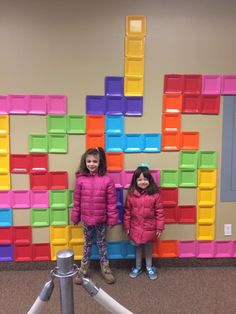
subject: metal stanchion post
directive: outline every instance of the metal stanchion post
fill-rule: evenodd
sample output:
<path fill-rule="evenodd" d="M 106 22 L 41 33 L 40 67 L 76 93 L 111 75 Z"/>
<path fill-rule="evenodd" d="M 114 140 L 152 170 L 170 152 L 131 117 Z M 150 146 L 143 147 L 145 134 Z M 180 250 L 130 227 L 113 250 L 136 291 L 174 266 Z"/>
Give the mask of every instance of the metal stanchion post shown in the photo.
<path fill-rule="evenodd" d="M 99 303 L 111 313 L 116 314 L 134 314 L 124 307 L 104 291 L 96 286 L 90 279 L 84 277 L 79 268 L 74 263 L 74 254 L 72 250 L 62 250 L 57 253 L 57 266 L 51 272 L 51 280 L 46 283 L 43 288 L 40 294 L 33 305 L 30 310 L 27 314 L 38 314 L 42 313 L 44 306 L 49 300 L 52 294 L 54 286 L 54 277 L 60 278 L 59 279 L 61 314 L 74 314 L 74 307 L 73 284 L 73 276 L 76 274 L 81 276 L 83 288 Z"/>
<path fill-rule="evenodd" d="M 62 250 L 57 253 L 57 273 L 59 278 L 60 290 L 60 292 L 61 314 L 74 314 L 74 305 L 73 286 L 74 264 L 73 266 L 74 258 L 74 254 L 72 250 Z"/>

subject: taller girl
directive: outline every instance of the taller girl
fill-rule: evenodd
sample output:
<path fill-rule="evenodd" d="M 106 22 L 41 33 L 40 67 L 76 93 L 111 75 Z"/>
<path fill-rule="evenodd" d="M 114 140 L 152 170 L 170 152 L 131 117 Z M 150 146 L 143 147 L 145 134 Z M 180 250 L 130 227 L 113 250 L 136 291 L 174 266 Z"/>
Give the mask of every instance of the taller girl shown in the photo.
<path fill-rule="evenodd" d="M 74 207 L 71 213 L 71 220 L 75 225 L 81 221 L 84 233 L 85 240 L 83 257 L 81 261 L 81 272 L 84 276 L 88 275 L 90 261 L 89 260 L 91 253 L 94 231 L 96 234 L 96 240 L 99 251 L 100 257 L 101 273 L 107 283 L 114 283 L 115 279 L 109 266 L 109 262 L 106 255 L 107 253 L 106 239 L 105 237 L 107 225 L 112 227 L 118 223 L 118 214 L 116 198 L 116 192 L 114 183 L 111 178 L 107 175 L 106 157 L 103 148 L 100 147 L 96 148 L 90 148 L 82 155 L 78 172 L 76 174 L 76 182 L 74 190 Z M 81 280 L 78 275 L 75 280 L 75 284 L 82 284 Z"/>

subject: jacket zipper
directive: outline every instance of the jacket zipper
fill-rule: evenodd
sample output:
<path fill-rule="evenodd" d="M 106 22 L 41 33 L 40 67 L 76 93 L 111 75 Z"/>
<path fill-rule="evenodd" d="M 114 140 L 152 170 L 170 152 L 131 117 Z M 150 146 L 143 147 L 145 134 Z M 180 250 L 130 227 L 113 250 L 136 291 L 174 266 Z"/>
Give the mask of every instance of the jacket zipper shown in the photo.
<path fill-rule="evenodd" d="M 89 213 L 90 217 L 92 217 L 91 212 L 91 211 L 93 204 L 92 205 L 93 201 L 94 189 L 94 176 L 92 176 L 92 180 L 91 189 L 92 187 L 91 191 L 92 191 L 90 200 L 90 204 Z"/>
<path fill-rule="evenodd" d="M 144 230 L 144 195 L 141 196 L 142 202 L 142 228 L 141 239 L 140 239 L 142 243 L 143 234 Z"/>

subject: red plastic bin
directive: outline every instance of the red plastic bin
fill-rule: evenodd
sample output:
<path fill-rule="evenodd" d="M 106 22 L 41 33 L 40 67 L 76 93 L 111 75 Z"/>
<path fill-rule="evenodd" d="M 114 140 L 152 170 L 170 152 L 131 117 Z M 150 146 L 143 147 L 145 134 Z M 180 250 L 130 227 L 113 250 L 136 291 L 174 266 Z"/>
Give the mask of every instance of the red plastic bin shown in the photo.
<path fill-rule="evenodd" d="M 21 245 L 15 245 L 14 248 L 14 260 L 17 262 L 21 262 L 32 261 L 32 245 L 29 245 L 23 244 Z"/>
<path fill-rule="evenodd" d="M 30 164 L 30 156 L 27 154 L 11 154 L 10 157 L 10 169 L 11 173 L 27 173 L 29 172 Z"/>
<path fill-rule="evenodd" d="M 13 243 L 13 232 L 12 227 L 0 227 L 0 244 L 5 244 L 3 245 L 8 244 L 6 245 L 11 244 Z"/>
<path fill-rule="evenodd" d="M 35 172 L 33 173 L 42 172 L 47 172 L 48 170 L 48 154 L 30 154 L 30 172 Z"/>
<path fill-rule="evenodd" d="M 196 74 L 186 74 L 188 75 L 184 75 L 184 94 L 188 93 L 195 94 L 201 94 L 202 88 L 202 75 Z"/>
<path fill-rule="evenodd" d="M 65 171 L 51 171 L 53 172 L 49 172 L 49 190 L 57 190 L 68 189 L 68 173 Z"/>
<path fill-rule="evenodd" d="M 48 243 L 37 243 L 32 245 L 32 257 L 33 261 L 42 261 L 51 260 L 50 244 Z"/>
<path fill-rule="evenodd" d="M 183 98 L 182 113 L 187 114 L 196 114 L 200 113 L 201 107 L 201 95 L 195 94 L 186 94 L 182 96 L 184 97 Z"/>
<path fill-rule="evenodd" d="M 184 81 L 184 75 L 174 74 L 167 74 L 165 75 L 164 76 L 164 93 L 172 93 L 179 94 L 183 93 Z"/>
<path fill-rule="evenodd" d="M 177 218 L 177 206 L 164 206 L 165 219 L 165 223 L 169 224 L 173 223 L 177 223 L 178 219 Z"/>
<path fill-rule="evenodd" d="M 32 230 L 31 226 L 14 226 L 13 229 L 13 241 L 15 245 L 19 244 L 20 245 L 28 245 L 32 243 Z"/>
<path fill-rule="evenodd" d="M 35 172 L 30 173 L 30 185 L 31 189 L 36 190 L 48 190 L 49 182 L 48 173 L 46 173 Z"/>
<path fill-rule="evenodd" d="M 201 102 L 200 113 L 203 114 L 212 114 L 218 115 L 220 111 L 220 95 L 202 95 Z"/>
<path fill-rule="evenodd" d="M 163 205 L 167 207 L 169 206 L 173 206 L 171 207 L 178 205 L 178 188 L 160 188 L 160 194 Z"/>
<path fill-rule="evenodd" d="M 180 223 L 196 223 L 196 205 L 179 205 L 177 209 L 177 214 L 179 224 Z"/>

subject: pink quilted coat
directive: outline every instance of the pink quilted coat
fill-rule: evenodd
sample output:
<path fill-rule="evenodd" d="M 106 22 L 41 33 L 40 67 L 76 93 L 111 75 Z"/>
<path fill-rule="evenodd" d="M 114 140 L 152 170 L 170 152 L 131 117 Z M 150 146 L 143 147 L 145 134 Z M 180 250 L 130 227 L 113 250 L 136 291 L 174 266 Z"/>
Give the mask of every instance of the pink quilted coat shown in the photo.
<path fill-rule="evenodd" d="M 163 231 L 164 229 L 164 211 L 162 203 L 160 199 L 159 193 L 151 195 L 145 193 L 141 194 L 136 189 L 133 194 L 126 195 L 127 196 L 124 214 L 124 228 L 129 231 L 129 235 L 131 240 L 137 244 L 143 244 L 156 241 L 156 230 Z"/>
<path fill-rule="evenodd" d="M 75 224 L 81 221 L 89 225 L 94 225 L 105 222 L 108 225 L 116 225 L 118 222 L 118 213 L 116 197 L 116 192 L 114 183 L 110 177 L 106 175 L 102 176 L 96 174 L 87 176 L 77 175 L 76 182 L 74 192 L 74 207 L 71 213 L 71 221 Z"/>

